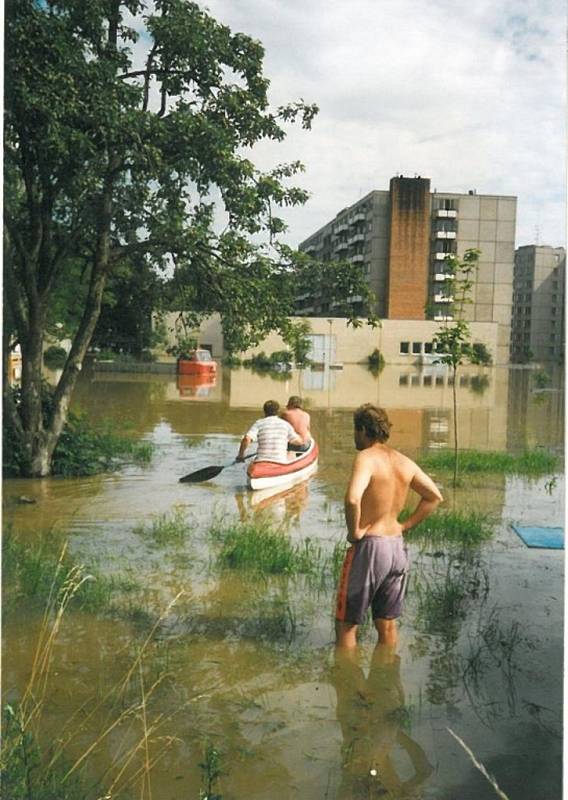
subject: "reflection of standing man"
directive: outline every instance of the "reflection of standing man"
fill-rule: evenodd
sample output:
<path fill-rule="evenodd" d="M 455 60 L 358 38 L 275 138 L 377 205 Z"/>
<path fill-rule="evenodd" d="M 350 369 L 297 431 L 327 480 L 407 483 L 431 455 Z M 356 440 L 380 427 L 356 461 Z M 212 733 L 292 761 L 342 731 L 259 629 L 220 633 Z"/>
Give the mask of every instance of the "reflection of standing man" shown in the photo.
<path fill-rule="evenodd" d="M 431 514 L 443 498 L 433 481 L 410 459 L 385 444 L 389 437 L 391 425 L 384 410 L 367 403 L 354 412 L 354 437 L 357 451 L 345 499 L 345 513 L 348 532 L 347 539 L 352 545 L 347 552 L 342 570 L 336 608 L 336 628 L 337 644 L 342 647 L 356 647 L 356 629 L 363 620 L 370 605 L 380 642 L 395 646 L 397 639 L 396 619 L 401 615 L 408 568 L 408 560 L 403 534 Z M 409 488 L 418 493 L 421 499 L 413 514 L 403 524 L 397 520 L 405 504 Z"/>
<path fill-rule="evenodd" d="M 301 445 L 291 444 L 287 447 L 290 451 L 303 452 L 308 449 L 311 441 L 310 428 L 310 416 L 302 407 L 302 399 L 297 396 L 291 396 L 288 401 L 285 409 L 281 414 L 281 418 L 287 421 L 294 429 L 302 441 Z"/>
<path fill-rule="evenodd" d="M 371 786 L 393 797 L 419 797 L 417 793 L 433 770 L 423 750 L 403 729 L 409 717 L 400 675 L 400 659 L 394 646 L 378 643 L 373 654 L 369 674 L 366 680 L 358 659 L 357 651 L 338 648 L 332 673 L 332 681 L 337 697 L 337 719 L 341 727 L 343 739 L 342 752 L 342 783 L 337 798 L 371 796 Z M 394 757 L 396 751 L 406 753 L 415 773 L 403 780 L 399 774 L 400 759 Z"/>

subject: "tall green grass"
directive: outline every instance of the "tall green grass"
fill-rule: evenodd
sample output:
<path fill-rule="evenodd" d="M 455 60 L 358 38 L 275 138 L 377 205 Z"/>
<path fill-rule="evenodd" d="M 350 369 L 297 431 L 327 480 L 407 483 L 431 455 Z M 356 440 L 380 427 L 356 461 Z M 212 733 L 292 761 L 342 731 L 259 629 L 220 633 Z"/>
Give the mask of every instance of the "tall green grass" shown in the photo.
<path fill-rule="evenodd" d="M 214 523 L 210 529 L 210 536 L 221 544 L 218 557 L 220 564 L 231 568 L 255 571 L 268 574 L 298 574 L 313 575 L 320 571 L 325 562 L 325 557 L 320 546 L 309 539 L 297 543 L 291 542 L 286 533 L 275 527 L 267 519 L 242 522 L 231 522 L 227 524 Z"/>
<path fill-rule="evenodd" d="M 527 475 L 537 475 L 551 473 L 557 468 L 559 461 L 558 456 L 548 451 L 540 450 L 530 450 L 517 454 L 502 452 L 486 452 L 470 450 L 459 450 L 459 468 L 461 474 L 470 473 L 501 473 Z M 445 449 L 431 453 L 427 453 L 420 458 L 420 464 L 423 468 L 447 471 L 452 471 L 454 467 L 454 450 Z"/>
<path fill-rule="evenodd" d="M 50 531 L 41 541 L 26 542 L 20 538 L 9 528 L 2 536 L 2 558 L 3 598 L 8 608 L 13 603 L 20 600 L 26 600 L 44 606 L 49 602 L 50 597 L 61 592 L 78 567 L 65 549 L 62 557 L 60 549 L 62 539 Z M 134 579 L 124 576 L 105 577 L 90 570 L 85 573 L 85 578 L 72 597 L 70 605 L 94 613 L 116 610 L 116 602 L 118 597 L 140 588 Z"/>
<path fill-rule="evenodd" d="M 493 534 L 493 522 L 490 516 L 477 511 L 439 511 L 429 517 L 406 534 L 405 538 L 411 541 L 432 545 L 457 544 L 464 546 L 473 546 L 491 538 Z M 406 518 L 411 514 L 406 509 L 401 518 Z"/>
<path fill-rule="evenodd" d="M 173 544 L 181 544 L 191 532 L 192 528 L 183 509 L 179 507 L 175 507 L 173 511 L 155 515 L 152 517 L 152 521 L 148 524 L 140 524 L 134 528 L 134 532 L 140 535 L 150 538 L 156 543 L 160 545 Z"/>

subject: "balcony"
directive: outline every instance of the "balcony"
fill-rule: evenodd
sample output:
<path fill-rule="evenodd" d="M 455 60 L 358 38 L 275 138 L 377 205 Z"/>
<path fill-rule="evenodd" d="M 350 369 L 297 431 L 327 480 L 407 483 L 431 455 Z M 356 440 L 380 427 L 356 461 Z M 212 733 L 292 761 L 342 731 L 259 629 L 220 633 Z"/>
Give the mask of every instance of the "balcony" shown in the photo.
<path fill-rule="evenodd" d="M 345 241 L 343 242 L 339 242 L 335 247 L 335 251 L 339 253 L 340 252 L 347 250 L 349 246 L 347 242 Z"/>
<path fill-rule="evenodd" d="M 456 237 L 456 231 L 451 231 L 437 230 L 435 233 L 435 238 L 438 239 L 455 239 Z"/>
<path fill-rule="evenodd" d="M 363 263 L 364 261 L 364 255 L 360 254 L 356 254 L 356 255 L 351 256 L 350 261 L 355 264 L 358 263 Z"/>
<path fill-rule="evenodd" d="M 365 238 L 364 234 L 360 233 L 358 233 L 349 238 L 348 241 L 349 244 L 354 244 L 360 242 L 364 242 Z"/>
<path fill-rule="evenodd" d="M 435 281 L 442 281 L 451 280 L 455 278 L 455 276 L 451 273 L 435 273 L 434 278 Z"/>
<path fill-rule="evenodd" d="M 365 214 L 361 212 L 357 212 L 350 220 L 350 225 L 354 225 L 360 222 L 364 222 L 366 220 L 366 216 Z"/>
<path fill-rule="evenodd" d="M 315 244 L 309 244 L 308 246 L 304 247 L 303 252 L 306 254 L 308 254 L 316 252 L 318 248 Z"/>
<path fill-rule="evenodd" d="M 349 226 L 347 224 L 341 223 L 334 228 L 333 232 L 335 236 L 337 236 L 347 231 Z"/>
<path fill-rule="evenodd" d="M 449 315 L 435 315 L 433 319 L 435 320 L 433 321 L 451 321 L 453 320 L 453 316 Z"/>
<path fill-rule="evenodd" d="M 439 303 L 450 303 L 454 300 L 453 296 L 446 295 L 440 294 L 435 294 L 434 298 L 434 302 Z"/>
<path fill-rule="evenodd" d="M 436 252 L 435 255 L 435 260 L 442 261 L 446 259 L 455 255 L 454 253 L 450 253 Z"/>
<path fill-rule="evenodd" d="M 434 218 L 457 218 L 457 211 L 454 209 L 436 209 L 434 212 Z"/>

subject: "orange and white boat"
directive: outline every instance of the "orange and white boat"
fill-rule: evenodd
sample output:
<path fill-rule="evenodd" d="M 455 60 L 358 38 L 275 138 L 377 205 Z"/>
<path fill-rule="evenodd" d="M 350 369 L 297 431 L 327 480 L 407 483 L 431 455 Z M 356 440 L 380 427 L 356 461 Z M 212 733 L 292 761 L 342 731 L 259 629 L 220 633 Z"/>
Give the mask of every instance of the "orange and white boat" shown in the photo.
<path fill-rule="evenodd" d="M 185 355 L 180 356 L 177 361 L 177 371 L 178 375 L 203 375 L 212 376 L 216 375 L 217 369 L 217 364 L 213 359 L 209 350 L 197 349 Z"/>
<path fill-rule="evenodd" d="M 280 487 L 291 486 L 308 478 L 317 471 L 319 450 L 316 442 L 312 439 L 309 449 L 304 452 L 295 454 L 295 458 L 286 464 L 270 461 L 252 461 L 247 470 L 247 480 L 249 488 L 256 490 Z"/>

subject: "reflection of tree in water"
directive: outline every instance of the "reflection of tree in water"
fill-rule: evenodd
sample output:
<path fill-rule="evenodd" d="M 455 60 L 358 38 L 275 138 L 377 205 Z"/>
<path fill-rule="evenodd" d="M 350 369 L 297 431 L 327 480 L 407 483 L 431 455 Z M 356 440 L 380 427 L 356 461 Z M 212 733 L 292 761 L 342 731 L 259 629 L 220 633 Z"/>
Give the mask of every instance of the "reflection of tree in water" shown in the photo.
<path fill-rule="evenodd" d="M 329 680 L 336 690 L 337 701 L 336 712 L 343 736 L 341 783 L 336 796 L 342 798 L 416 797 L 420 797 L 420 789 L 431 773 L 432 768 L 422 748 L 410 736 L 411 713 L 405 703 L 405 697 L 400 675 L 400 658 L 393 647 L 378 644 L 373 654 L 367 679 L 358 661 L 358 653 L 338 650 Z M 411 770 L 406 766 L 410 760 Z"/>

